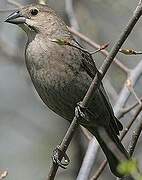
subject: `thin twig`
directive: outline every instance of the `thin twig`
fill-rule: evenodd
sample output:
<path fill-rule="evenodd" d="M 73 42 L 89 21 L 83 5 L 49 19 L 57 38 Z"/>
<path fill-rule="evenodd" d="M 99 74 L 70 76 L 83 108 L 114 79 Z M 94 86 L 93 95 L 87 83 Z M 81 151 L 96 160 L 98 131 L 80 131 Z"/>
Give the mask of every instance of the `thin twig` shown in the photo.
<path fill-rule="evenodd" d="M 133 104 L 126 108 L 123 108 L 121 111 L 121 115 L 117 118 L 119 119 L 123 117 L 124 115 L 132 110 L 137 106 L 139 105 L 139 102 L 137 102 Z M 142 96 L 140 99 L 141 103 L 142 101 Z"/>
<path fill-rule="evenodd" d="M 95 173 L 91 178 L 90 180 L 97 180 L 100 176 L 105 168 L 107 164 L 107 160 L 104 160 L 99 167 Z"/>
<path fill-rule="evenodd" d="M 133 132 L 132 137 L 129 144 L 128 151 L 131 157 L 133 155 L 137 142 L 142 130 L 142 119 L 141 119 L 137 126 L 136 130 L 134 131 Z"/>
<path fill-rule="evenodd" d="M 141 55 L 142 53 L 142 51 L 138 51 L 131 49 L 121 49 L 118 51 L 126 55 L 127 55 L 131 56 L 129 55 Z"/>
<path fill-rule="evenodd" d="M 135 14 L 137 10 L 142 4 L 142 0 L 139 0 L 138 6 L 137 7 L 135 11 L 134 10 L 134 14 Z"/>
<path fill-rule="evenodd" d="M 118 99 L 114 108 L 115 114 L 118 117 L 120 117 L 122 112 L 120 111 L 125 105 L 130 95 L 130 92 L 126 86 L 124 86 L 119 95 L 119 99 Z M 140 60 L 140 61 L 136 66 L 135 68 L 130 71 L 132 72 L 130 72 L 128 77 L 126 81 L 129 80 L 130 80 L 133 85 L 133 87 L 136 83 L 138 79 L 142 73 L 142 60 Z"/>
<path fill-rule="evenodd" d="M 137 95 L 134 89 L 132 84 L 128 85 L 127 83 L 126 85 L 127 87 L 131 93 L 135 98 L 139 104 L 142 104 L 141 100 L 140 99 Z M 129 79 L 127 82 L 130 81 Z"/>
<path fill-rule="evenodd" d="M 140 113 L 142 109 L 142 105 L 139 105 L 139 106 L 136 111 L 132 119 L 128 125 L 127 124 L 127 128 L 124 129 L 122 134 L 120 138 L 122 141 L 123 139 L 129 130 L 136 119 Z"/>
<path fill-rule="evenodd" d="M 88 178 L 90 175 L 90 173 L 91 171 L 96 158 L 96 156 L 94 156 L 94 152 L 96 155 L 98 150 L 99 145 L 96 139 L 94 138 L 92 138 L 92 139 L 89 143 L 85 156 L 83 160 L 83 162 L 79 172 L 78 176 L 76 180 L 88 180 Z M 86 166 L 83 165 L 87 164 L 86 165 Z M 88 163 L 89 165 L 89 166 L 87 165 Z"/>
<path fill-rule="evenodd" d="M 100 47 L 100 45 L 90 39 L 81 33 L 72 28 L 68 27 L 69 31 L 73 34 L 81 39 L 87 43 L 91 46 L 97 49 L 101 48 Z M 120 68 L 126 73 L 128 74 L 130 70 L 116 58 L 114 58 L 114 63 L 116 63 L 116 65 Z M 106 50 L 101 50 L 101 52 L 105 57 L 108 56 L 109 52 Z"/>

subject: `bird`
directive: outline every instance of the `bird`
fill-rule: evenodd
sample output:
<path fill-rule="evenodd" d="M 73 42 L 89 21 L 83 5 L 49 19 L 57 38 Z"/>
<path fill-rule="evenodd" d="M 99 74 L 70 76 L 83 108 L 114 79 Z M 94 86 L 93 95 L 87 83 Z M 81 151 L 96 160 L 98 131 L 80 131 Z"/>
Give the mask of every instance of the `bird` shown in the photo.
<path fill-rule="evenodd" d="M 37 92 L 44 103 L 53 111 L 57 114 L 70 122 L 71 122 L 75 114 L 75 108 L 78 102 L 82 100 L 98 70 L 95 64 L 95 62 L 91 54 L 87 51 L 76 41 L 65 23 L 55 11 L 47 5 L 35 4 L 31 4 L 23 7 L 9 15 L 5 21 L 17 25 L 25 31 L 28 36 L 25 51 L 25 58 L 26 66 L 31 78 L 31 80 Z M 119 120 L 115 116 L 102 82 L 101 82 L 94 93 L 94 95 L 86 111 L 86 120 L 82 118 L 79 123 L 92 133 L 98 141 L 108 161 L 112 173 L 118 177 L 124 176 L 117 170 L 120 160 L 115 153 L 111 151 L 104 139 L 102 137 L 100 129 L 103 129 L 110 139 L 115 145 L 119 151 L 123 154 L 126 159 L 130 159 L 126 150 L 118 138 L 119 134 L 123 127 Z"/>

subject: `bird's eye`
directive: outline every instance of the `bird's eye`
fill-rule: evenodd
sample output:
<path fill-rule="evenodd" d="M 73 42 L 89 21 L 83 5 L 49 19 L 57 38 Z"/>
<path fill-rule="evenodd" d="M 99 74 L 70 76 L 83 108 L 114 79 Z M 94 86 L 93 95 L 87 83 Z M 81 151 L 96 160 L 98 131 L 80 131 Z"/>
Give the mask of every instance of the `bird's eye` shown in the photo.
<path fill-rule="evenodd" d="M 39 9 L 31 9 L 30 13 L 32 13 L 30 14 L 34 16 L 37 15 L 39 11 L 37 10 Z"/>

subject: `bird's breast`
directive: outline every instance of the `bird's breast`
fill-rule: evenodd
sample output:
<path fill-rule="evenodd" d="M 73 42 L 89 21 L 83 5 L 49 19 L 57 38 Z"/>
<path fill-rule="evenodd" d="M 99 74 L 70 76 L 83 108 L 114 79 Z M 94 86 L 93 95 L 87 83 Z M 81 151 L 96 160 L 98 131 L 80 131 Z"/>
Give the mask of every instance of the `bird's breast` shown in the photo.
<path fill-rule="evenodd" d="M 77 103 L 83 98 L 91 80 L 88 76 L 85 75 L 85 72 L 80 69 L 79 60 L 77 54 L 73 54 L 70 50 L 62 48 L 57 49 L 57 45 L 53 47 L 47 47 L 42 44 L 38 43 L 37 46 L 29 45 L 26 50 L 26 64 L 32 80 L 35 87 L 39 95 L 46 105 L 55 112 L 66 119 L 71 120 L 74 115 L 74 109 Z"/>
<path fill-rule="evenodd" d="M 67 72 L 62 69 L 61 71 L 57 70 L 56 68 L 54 69 L 51 68 L 46 71 L 45 69 L 34 70 L 34 74 L 31 74 L 32 80 L 36 89 L 38 93 L 41 98 L 49 108 L 53 110 L 53 111 L 66 119 L 70 120 L 73 118 L 74 114 L 74 109 L 76 105 L 83 97 L 84 96 L 87 89 L 86 85 L 80 83 L 80 80 L 81 82 L 83 78 L 81 78 L 79 74 L 75 76 L 72 71 Z"/>

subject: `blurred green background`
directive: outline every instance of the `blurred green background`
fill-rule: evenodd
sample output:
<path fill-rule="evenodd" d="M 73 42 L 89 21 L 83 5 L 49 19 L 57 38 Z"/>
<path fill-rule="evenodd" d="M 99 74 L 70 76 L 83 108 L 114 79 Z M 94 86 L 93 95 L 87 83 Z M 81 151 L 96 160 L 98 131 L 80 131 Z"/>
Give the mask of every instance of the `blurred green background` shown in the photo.
<path fill-rule="evenodd" d="M 12 25 L 4 23 L 4 20 L 11 12 L 3 12 L 4 9 L 12 9 L 16 8 L 15 6 L 10 4 L 5 0 L 0 0 L 0 65 L 0 170 L 8 170 L 7 180 L 45 180 L 51 164 L 51 156 L 53 150 L 63 137 L 69 124 L 46 107 L 42 102 L 35 91 L 31 82 L 24 63 L 24 50 L 27 37 L 21 29 Z M 108 50 L 110 49 L 132 15 L 133 11 L 137 5 L 137 1 L 129 0 L 121 0 L 117 1 L 111 0 L 74 0 L 74 7 L 76 16 L 80 27 L 80 31 L 95 41 L 100 44 L 110 43 Z M 68 152 L 71 162 L 67 170 L 59 170 L 58 175 L 56 179 L 61 180 L 72 180 L 76 178 L 84 152 L 84 144 L 79 134 L 78 134 L 69 147 Z M 112 84 L 118 93 L 120 91 L 126 78 L 126 74 L 115 65 L 113 63 L 106 77 Z M 135 49 L 138 51 L 142 49 L 142 21 L 139 21 L 134 30 L 126 42 L 123 47 Z M 65 0 L 48 0 L 48 4 L 65 20 L 69 26 L 65 10 Z M 125 56 L 119 53 L 118 57 L 127 67 L 132 68 L 142 59 L 141 56 Z M 98 68 L 105 58 L 100 54 L 94 55 Z M 114 179 L 107 168 L 100 179 Z M 142 82 L 140 78 L 136 88 L 139 98 L 142 94 Z M 99 151 L 95 166 L 96 168 L 103 158 L 101 151 Z M 142 148 L 139 143 L 136 152 L 136 157 L 141 159 L 141 154 Z M 16 0 L 23 5 L 36 1 Z M 112 103 L 115 103 L 112 97 L 111 98 Z M 91 47 L 87 47 L 91 51 Z M 105 85 L 107 81 L 104 80 Z M 131 97 L 131 103 L 133 100 Z M 142 167 L 142 161 L 140 161 Z"/>

